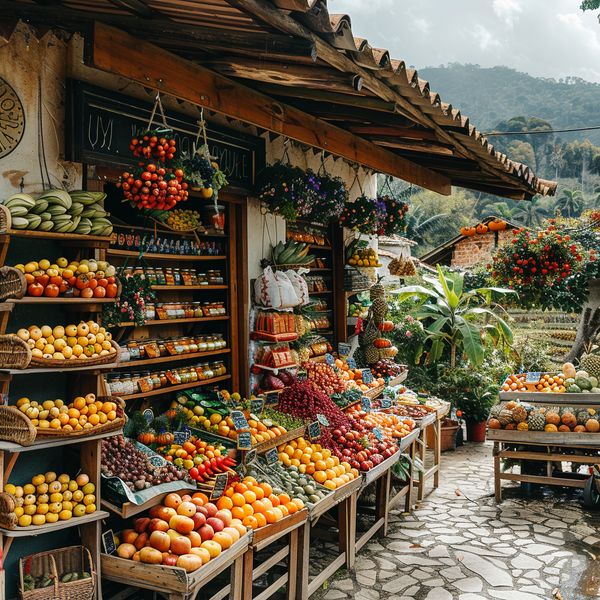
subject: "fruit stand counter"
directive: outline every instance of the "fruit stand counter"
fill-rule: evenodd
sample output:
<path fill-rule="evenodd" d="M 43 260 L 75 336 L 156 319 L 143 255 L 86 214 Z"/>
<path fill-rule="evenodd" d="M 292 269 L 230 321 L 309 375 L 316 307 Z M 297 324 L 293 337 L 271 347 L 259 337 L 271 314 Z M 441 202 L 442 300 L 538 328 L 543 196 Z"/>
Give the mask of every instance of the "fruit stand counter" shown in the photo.
<path fill-rule="evenodd" d="M 349 569 L 353 568 L 355 557 L 356 518 L 358 492 L 362 486 L 362 480 L 357 478 L 334 491 L 331 495 L 322 500 L 309 509 L 310 519 L 303 528 L 299 529 L 299 544 L 301 555 L 297 576 L 296 595 L 296 600 L 306 600 L 328 579 L 339 569 L 345 565 Z M 314 531 L 321 540 L 336 534 L 319 527 L 321 518 L 327 513 L 337 507 L 337 514 L 332 514 L 332 518 L 337 522 L 337 537 L 339 552 L 331 563 L 322 569 L 320 573 L 311 580 L 309 570 L 311 555 L 311 535 Z"/>
<path fill-rule="evenodd" d="M 232 600 L 241 600 L 243 557 L 247 550 L 252 539 L 251 532 L 242 537 L 227 550 L 193 573 L 188 573 L 182 568 L 149 564 L 125 559 L 112 555 L 102 554 L 102 576 L 106 579 L 127 585 L 151 590 L 170 600 L 190 600 L 195 598 L 200 589 L 227 569 L 231 569 L 231 575 L 229 591 L 220 598 L 228 596 Z"/>
<path fill-rule="evenodd" d="M 577 467 L 594 464 L 600 461 L 600 435 L 592 433 L 528 431 L 488 429 L 488 439 L 494 442 L 493 456 L 494 460 L 494 476 L 495 498 L 498 503 L 502 501 L 502 481 L 513 481 L 580 488 L 584 488 L 588 478 L 579 477 L 574 473 L 568 478 L 565 473 L 555 471 L 555 464 L 564 461 L 575 463 Z M 502 472 L 502 459 L 533 461 L 546 463 L 546 475 Z"/>
<path fill-rule="evenodd" d="M 309 514 L 307 509 L 303 509 L 272 524 L 255 530 L 252 541 L 244 555 L 242 596 L 243 600 L 266 600 L 279 592 L 282 587 L 286 588 L 285 597 L 290 600 L 296 597 L 297 578 L 299 559 L 299 532 L 306 525 Z M 253 583 L 287 558 L 287 568 L 285 573 L 278 577 L 267 588 L 254 595 Z M 258 564 L 256 561 L 256 555 L 287 535 L 287 541 L 283 547 Z"/>

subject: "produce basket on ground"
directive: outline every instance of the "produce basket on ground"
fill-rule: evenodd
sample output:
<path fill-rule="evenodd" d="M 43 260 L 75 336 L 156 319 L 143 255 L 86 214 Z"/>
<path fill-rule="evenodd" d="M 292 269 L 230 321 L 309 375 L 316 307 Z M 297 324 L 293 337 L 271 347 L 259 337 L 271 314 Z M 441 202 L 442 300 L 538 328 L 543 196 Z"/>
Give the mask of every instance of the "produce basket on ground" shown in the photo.
<path fill-rule="evenodd" d="M 3 266 L 5 267 L 0 268 L 0 302 L 4 302 L 8 299 L 19 299 L 23 297 L 26 291 L 27 287 L 25 276 L 20 270 L 13 267 Z"/>
<path fill-rule="evenodd" d="M 19 559 L 20 588 L 19 592 L 21 600 L 47 600 L 51 598 L 58 600 L 93 600 L 95 596 L 95 583 L 96 575 L 93 569 L 92 557 L 88 549 L 83 546 L 74 546 L 41 553 Z M 40 588 L 28 589 L 36 579 L 45 586 Z"/>
<path fill-rule="evenodd" d="M 36 440 L 36 429 L 32 424 L 29 418 L 16 408 L 12 406 L 0 406 L 0 440 L 13 442 L 25 446 L 31 445 Z"/>
<path fill-rule="evenodd" d="M 27 343 L 16 335 L 10 334 L 5 335 L 0 335 L 0 369 L 24 369 L 28 367 L 32 358 L 31 351 Z"/>
<path fill-rule="evenodd" d="M 60 368 L 79 367 L 83 368 L 108 364 L 119 363 L 120 347 L 113 339 L 111 343 L 116 352 L 105 356 L 100 356 L 96 358 L 91 358 L 72 360 L 67 361 L 59 359 L 48 359 L 31 357 L 29 367 L 34 368 Z"/>

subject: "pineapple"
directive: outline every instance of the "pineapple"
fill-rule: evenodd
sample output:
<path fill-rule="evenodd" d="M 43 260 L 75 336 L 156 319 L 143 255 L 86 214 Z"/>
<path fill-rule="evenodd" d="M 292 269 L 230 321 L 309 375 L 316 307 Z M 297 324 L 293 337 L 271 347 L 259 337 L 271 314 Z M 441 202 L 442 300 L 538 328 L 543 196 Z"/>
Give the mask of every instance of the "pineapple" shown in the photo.
<path fill-rule="evenodd" d="M 541 412 L 537 410 L 532 410 L 530 414 L 527 422 L 529 430 L 534 431 L 543 431 L 546 423 L 545 419 L 545 415 Z"/>
<path fill-rule="evenodd" d="M 370 365 L 376 363 L 379 359 L 379 350 L 373 346 L 369 345 L 364 348 L 364 354 L 366 362 Z"/>
<path fill-rule="evenodd" d="M 586 410 L 580 410 L 577 414 L 577 424 L 580 425 L 585 425 L 590 416 L 589 412 Z"/>
<path fill-rule="evenodd" d="M 594 354 L 586 354 L 581 358 L 579 366 L 580 370 L 586 371 L 589 375 L 594 377 L 600 380 L 600 355 Z"/>
<path fill-rule="evenodd" d="M 375 323 L 381 323 L 385 318 L 388 311 L 388 307 L 386 299 L 385 290 L 382 284 L 378 282 L 370 288 L 370 299 L 372 303 L 371 309 Z"/>

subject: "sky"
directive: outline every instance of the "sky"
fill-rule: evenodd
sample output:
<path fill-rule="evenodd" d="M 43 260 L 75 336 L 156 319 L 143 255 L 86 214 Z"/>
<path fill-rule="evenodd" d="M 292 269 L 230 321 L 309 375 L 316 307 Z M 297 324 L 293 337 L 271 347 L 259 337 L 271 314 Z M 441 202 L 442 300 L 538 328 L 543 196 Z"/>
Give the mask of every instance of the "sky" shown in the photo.
<path fill-rule="evenodd" d="M 420 68 L 456 62 L 478 64 L 483 67 L 502 65 L 540 77 L 561 78 L 567 76 L 577 76 L 590 81 L 600 82 L 600 25 L 596 11 L 581 12 L 578 0 L 327 0 L 330 13 L 348 13 L 351 17 L 354 36 L 367 38 L 372 46 L 389 49 L 392 57 L 402 59 L 410 66 Z"/>

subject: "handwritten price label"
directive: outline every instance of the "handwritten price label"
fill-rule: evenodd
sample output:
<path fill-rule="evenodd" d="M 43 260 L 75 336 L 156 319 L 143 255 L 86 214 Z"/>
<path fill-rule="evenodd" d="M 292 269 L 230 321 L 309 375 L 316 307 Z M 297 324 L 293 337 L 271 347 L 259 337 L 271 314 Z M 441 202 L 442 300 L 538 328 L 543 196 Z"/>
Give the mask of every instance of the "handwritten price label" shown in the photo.
<path fill-rule="evenodd" d="M 308 434 L 311 441 L 314 441 L 319 439 L 321 435 L 321 427 L 319 421 L 315 421 L 311 423 L 310 423 L 308 427 Z"/>
<path fill-rule="evenodd" d="M 371 412 L 372 407 L 370 398 L 366 397 L 367 396 L 362 396 L 361 401 L 361 409 L 365 412 Z"/>

